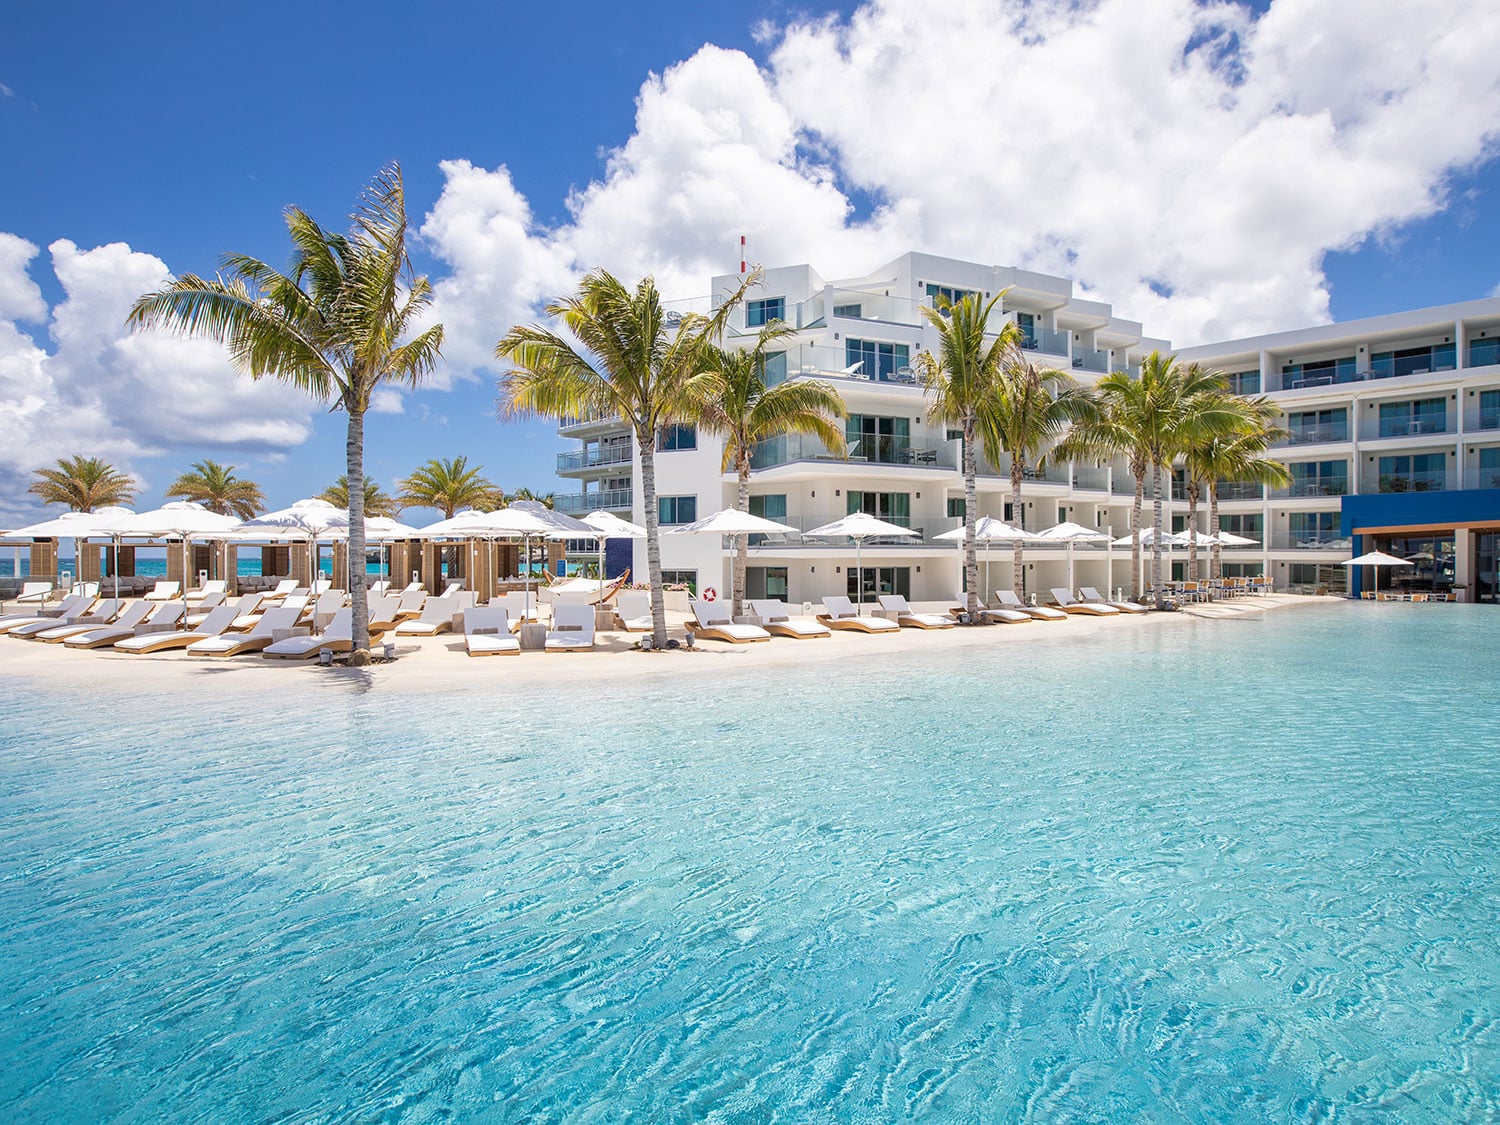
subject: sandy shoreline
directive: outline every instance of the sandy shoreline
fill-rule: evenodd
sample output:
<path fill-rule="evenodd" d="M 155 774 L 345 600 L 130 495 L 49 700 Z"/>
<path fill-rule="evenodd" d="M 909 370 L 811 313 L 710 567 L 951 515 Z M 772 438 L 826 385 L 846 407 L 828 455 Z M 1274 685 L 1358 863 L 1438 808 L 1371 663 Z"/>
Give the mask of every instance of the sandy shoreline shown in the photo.
<path fill-rule="evenodd" d="M 935 630 L 903 629 L 898 636 L 837 631 L 828 639 L 800 640 L 780 638 L 743 646 L 703 640 L 694 651 L 634 652 L 639 634 L 601 630 L 593 653 L 523 653 L 518 656 L 469 658 L 460 635 L 444 634 L 434 638 L 400 638 L 395 661 L 361 669 L 318 666 L 315 661 L 288 662 L 251 655 L 218 661 L 177 652 L 138 656 L 103 651 L 81 651 L 0 636 L 0 674 L 12 682 L 33 681 L 78 688 L 110 686 L 155 690 L 200 686 L 260 692 L 316 684 L 398 693 L 448 691 L 488 683 L 535 686 L 708 677 L 733 670 L 839 661 L 900 651 L 913 654 L 943 649 L 1079 642 L 1124 630 L 1175 628 L 1192 621 L 1238 619 L 1280 609 L 1327 604 L 1341 599 L 1275 595 L 1188 607 L 1180 612 L 1103 618 L 1072 615 L 1066 622 Z M 671 637 L 683 637 L 682 615 L 669 615 Z"/>

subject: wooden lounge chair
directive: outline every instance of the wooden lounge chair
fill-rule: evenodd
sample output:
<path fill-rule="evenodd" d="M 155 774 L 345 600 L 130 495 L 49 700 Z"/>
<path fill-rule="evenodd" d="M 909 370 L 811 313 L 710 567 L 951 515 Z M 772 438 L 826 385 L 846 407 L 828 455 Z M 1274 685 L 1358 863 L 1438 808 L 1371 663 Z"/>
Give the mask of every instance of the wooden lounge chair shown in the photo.
<path fill-rule="evenodd" d="M 519 641 L 511 635 L 507 614 L 504 606 L 489 605 L 464 610 L 464 629 L 466 650 L 470 657 L 492 655 L 518 655 L 520 651 Z"/>
<path fill-rule="evenodd" d="M 66 647 L 72 649 L 95 649 L 108 647 L 123 639 L 148 632 L 167 632 L 180 621 L 183 615 L 182 602 L 170 602 L 158 605 L 148 602 L 141 602 L 152 610 L 149 619 L 143 622 L 135 621 L 126 626 L 124 614 L 114 625 L 100 627 L 66 638 L 63 642 Z"/>
<path fill-rule="evenodd" d="M 1070 591 L 1062 588 L 1051 588 L 1050 593 L 1058 607 L 1070 614 L 1097 616 L 1120 616 L 1121 611 L 1113 606 L 1096 603 L 1083 603 L 1074 598 Z"/>
<path fill-rule="evenodd" d="M 23 583 L 21 593 L 13 600 L 19 603 L 35 605 L 44 603 L 51 598 L 53 591 L 53 585 L 51 581 L 27 581 Z"/>
<path fill-rule="evenodd" d="M 183 596 L 190 604 L 190 609 L 211 609 L 224 601 L 227 596 L 227 580 L 209 580 L 200 588 L 188 590 Z M 210 604 L 204 604 L 216 595 L 218 597 Z"/>
<path fill-rule="evenodd" d="M 97 604 L 84 616 L 73 619 L 70 623 L 58 625 L 31 635 L 29 639 L 46 643 L 60 643 L 70 637 L 97 627 L 115 623 L 127 606 L 125 599 L 105 599 Z M 151 609 L 149 603 L 134 603 L 142 606 L 141 620 Z"/>
<path fill-rule="evenodd" d="M 1131 602 L 1111 601 L 1100 594 L 1095 587 L 1080 587 L 1080 600 L 1086 604 L 1099 604 L 1111 606 L 1126 614 L 1142 614 L 1150 612 L 1146 606 Z"/>
<path fill-rule="evenodd" d="M 788 607 L 781 600 L 757 599 L 750 602 L 752 611 L 759 620 L 762 628 L 773 635 L 799 639 L 812 639 L 832 636 L 829 627 L 818 622 L 792 618 Z"/>
<path fill-rule="evenodd" d="M 121 639 L 114 644 L 114 651 L 134 654 L 147 654 L 187 647 L 196 641 L 219 635 L 229 628 L 237 614 L 237 608 L 233 605 L 216 607 L 195 629 L 164 632 L 155 632 Z"/>
<path fill-rule="evenodd" d="M 352 623 L 352 610 L 346 606 L 336 613 L 326 632 L 317 636 L 294 637 L 271 643 L 262 650 L 262 657 L 276 659 L 305 659 L 318 656 L 320 652 L 348 653 L 353 650 Z"/>
<path fill-rule="evenodd" d="M 0 622 L 0 633 L 23 637 L 44 631 L 49 628 L 70 623 L 87 615 L 96 601 L 95 596 L 78 593 L 70 595 L 54 609 L 46 610 L 39 609 L 29 614 L 12 616 Z"/>
<path fill-rule="evenodd" d="M 547 634 L 545 640 L 545 651 L 586 651 L 594 648 L 595 624 L 595 611 L 593 605 L 560 605 L 555 607 L 553 615 L 553 627 Z"/>
<path fill-rule="evenodd" d="M 395 628 L 400 620 L 399 615 L 400 596 L 385 594 L 372 594 L 366 599 L 372 631 L 386 632 Z"/>
<path fill-rule="evenodd" d="M 288 632 L 295 627 L 301 611 L 298 607 L 272 607 L 259 616 L 259 620 L 249 632 L 225 632 L 193 641 L 185 649 L 190 656 L 225 657 L 261 651 L 276 641 L 276 633 Z"/>
<path fill-rule="evenodd" d="M 1035 619 L 1023 611 L 1001 608 L 991 608 L 984 606 L 983 599 L 980 598 L 980 623 L 993 624 L 1021 624 L 1030 622 Z M 960 590 L 956 595 L 958 606 L 949 610 L 950 615 L 957 621 L 962 614 L 968 613 L 968 596 Z"/>
<path fill-rule="evenodd" d="M 833 629 L 871 633 L 883 633 L 898 634 L 901 626 L 896 622 L 881 618 L 860 615 L 853 604 L 847 596 L 826 596 L 821 599 L 826 613 L 816 615 L 817 620 Z"/>
<path fill-rule="evenodd" d="M 763 628 L 752 624 L 739 624 L 734 622 L 726 602 L 694 600 L 691 605 L 696 623 L 689 627 L 695 639 L 716 639 L 735 644 L 755 643 L 769 641 L 772 634 Z"/>
<path fill-rule="evenodd" d="M 144 595 L 146 600 L 156 602 L 166 602 L 181 598 L 181 584 L 176 581 L 160 580 L 155 583 L 153 590 Z"/>
<path fill-rule="evenodd" d="M 1024 605 L 1012 590 L 996 590 L 995 597 L 1001 608 L 1026 614 L 1035 620 L 1055 622 L 1066 621 L 1069 616 L 1061 610 L 1052 607 L 1032 606 Z"/>
<path fill-rule="evenodd" d="M 651 632 L 654 626 L 651 610 L 649 591 L 621 591 L 615 598 L 615 614 L 622 630 L 629 632 Z"/>
<path fill-rule="evenodd" d="M 879 595 L 878 600 L 881 609 L 889 618 L 893 613 L 899 626 L 923 629 L 946 629 L 954 627 L 955 623 L 953 619 L 944 615 L 921 613 L 913 611 L 904 595 L 895 594 Z"/>

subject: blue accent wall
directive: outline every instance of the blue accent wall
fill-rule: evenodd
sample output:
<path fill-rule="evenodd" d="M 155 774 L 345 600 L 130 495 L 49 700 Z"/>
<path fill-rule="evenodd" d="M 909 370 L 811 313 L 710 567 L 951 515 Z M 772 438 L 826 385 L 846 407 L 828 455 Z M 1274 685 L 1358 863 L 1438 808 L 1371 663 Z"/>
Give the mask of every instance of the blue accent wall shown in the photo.
<path fill-rule="evenodd" d="M 633 540 L 626 538 L 613 538 L 605 540 L 605 577 L 616 578 L 632 565 L 633 557 Z"/>
<path fill-rule="evenodd" d="M 1371 535 L 1354 535 L 1354 527 L 1389 527 L 1468 524 L 1487 522 L 1500 523 L 1500 489 L 1374 494 L 1342 497 L 1341 506 L 1341 534 L 1352 539 L 1351 558 L 1374 549 Z M 1353 568 L 1350 584 L 1351 594 L 1358 596 L 1368 578 L 1369 568 Z"/>

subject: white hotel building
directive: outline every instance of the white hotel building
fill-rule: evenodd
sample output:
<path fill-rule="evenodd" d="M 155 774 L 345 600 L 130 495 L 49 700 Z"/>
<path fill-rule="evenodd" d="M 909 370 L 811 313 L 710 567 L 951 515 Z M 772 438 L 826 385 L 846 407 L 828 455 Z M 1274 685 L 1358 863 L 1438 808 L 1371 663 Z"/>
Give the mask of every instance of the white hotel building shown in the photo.
<path fill-rule="evenodd" d="M 768 379 L 821 378 L 837 388 L 847 404 L 847 458 L 834 458 L 818 440 L 794 435 L 766 442 L 755 452 L 750 510 L 803 531 L 862 510 L 920 534 L 864 543 L 859 570 L 853 543 L 790 535 L 751 538 L 748 594 L 813 604 L 824 594 L 900 592 L 915 602 L 951 604 L 962 583 L 962 546 L 934 537 L 962 523 L 963 487 L 957 435 L 927 422 L 925 394 L 913 375 L 913 359 L 936 346 L 935 332 L 918 310 L 940 296 L 1006 294 L 996 313 L 1020 325 L 1027 357 L 1090 382 L 1110 370 L 1134 370 L 1151 350 L 1171 348 L 1102 303 L 1075 298 L 1068 279 L 910 252 L 863 277 L 826 281 L 808 264 L 768 269 L 762 285 L 732 318 L 727 342 L 748 342 L 769 320 L 782 319 L 798 331 L 770 364 Z M 1500 485 L 1500 298 L 1187 349 L 1177 355 L 1228 373 L 1241 393 L 1265 393 L 1281 406 L 1290 436 L 1278 452 L 1294 473 L 1292 486 L 1266 496 L 1257 488 L 1229 485 L 1221 490 L 1221 526 L 1257 540 L 1258 546 L 1224 552 L 1226 574 L 1272 574 L 1277 589 L 1343 589 L 1347 570 L 1338 564 L 1358 541 L 1430 557 L 1410 579 L 1463 586 L 1470 600 L 1494 600 Z M 979 511 L 1038 531 L 1066 519 L 1115 537 L 1127 534 L 1134 481 L 1123 465 L 1054 465 L 1027 474 L 1019 512 L 1010 511 L 1009 464 L 989 465 L 981 456 Z M 612 421 L 569 420 L 559 431 L 580 446 L 559 455 L 557 507 L 575 516 L 599 507 L 642 523 L 638 454 L 629 430 Z M 683 425 L 663 434 L 655 462 L 663 531 L 734 504 L 735 477 L 721 471 L 722 443 Z M 1092 546 L 1041 548 L 1026 546 L 1026 593 L 1070 584 L 1117 588 L 1128 584 L 1129 549 Z M 732 541 L 710 536 L 665 534 L 661 540 L 665 578 L 728 592 Z M 644 578 L 645 542 L 611 546 L 611 574 L 627 563 Z M 991 548 L 987 590 L 1011 584 L 1011 548 Z M 1176 481 L 1170 510 L 1180 531 L 1187 510 Z M 712 294 L 732 292 L 739 277 L 714 277 Z M 1181 577 L 1186 552 L 1177 551 L 1171 561 Z M 579 562 L 591 557 L 592 545 L 579 544 Z"/>

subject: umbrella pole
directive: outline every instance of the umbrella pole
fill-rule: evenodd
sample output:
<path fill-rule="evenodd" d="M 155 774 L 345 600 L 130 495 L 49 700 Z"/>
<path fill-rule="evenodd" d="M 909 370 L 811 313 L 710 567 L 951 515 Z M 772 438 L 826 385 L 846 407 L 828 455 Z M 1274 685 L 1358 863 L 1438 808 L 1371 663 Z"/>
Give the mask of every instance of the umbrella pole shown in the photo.
<path fill-rule="evenodd" d="M 856 581 L 857 603 L 857 614 L 862 608 L 862 600 L 863 578 L 861 561 L 862 547 L 862 536 L 856 536 Z"/>

